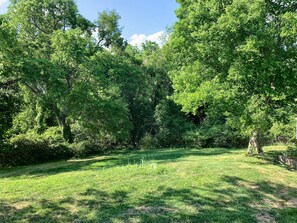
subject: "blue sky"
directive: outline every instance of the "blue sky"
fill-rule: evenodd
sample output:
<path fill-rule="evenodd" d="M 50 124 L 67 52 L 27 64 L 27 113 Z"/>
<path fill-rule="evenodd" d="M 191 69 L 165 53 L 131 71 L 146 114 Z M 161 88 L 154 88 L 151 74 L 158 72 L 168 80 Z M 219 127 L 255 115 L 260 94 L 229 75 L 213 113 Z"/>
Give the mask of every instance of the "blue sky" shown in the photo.
<path fill-rule="evenodd" d="M 171 26 L 176 20 L 176 17 L 174 11 L 178 6 L 175 0 L 76 0 L 80 13 L 90 20 L 92 21 L 96 19 L 99 12 L 107 9 L 111 10 L 115 9 L 121 16 L 120 25 L 123 29 L 123 37 L 128 40 L 132 44 L 137 45 L 146 40 L 159 41 L 160 36 L 163 34 L 167 26 Z M 8 0 L 0 0 L 0 13 L 5 13 L 8 4 Z"/>

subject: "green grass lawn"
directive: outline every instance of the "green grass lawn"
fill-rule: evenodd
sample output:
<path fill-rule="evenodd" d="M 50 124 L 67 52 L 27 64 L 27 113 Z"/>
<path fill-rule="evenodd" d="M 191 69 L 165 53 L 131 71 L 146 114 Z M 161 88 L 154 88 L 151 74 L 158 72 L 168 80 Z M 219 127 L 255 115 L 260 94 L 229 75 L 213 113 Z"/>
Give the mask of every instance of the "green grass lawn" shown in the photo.
<path fill-rule="evenodd" d="M 82 160 L 74 160 L 0 170 L 0 222 L 112 222 L 258 222 L 285 222 L 292 223 L 297 222 L 297 172 L 290 171 L 285 168 L 256 157 L 245 157 L 245 150 L 227 149 L 168 149 L 162 150 L 141 151 L 100 156 Z M 266 147 L 266 151 L 281 150 L 285 147 Z"/>

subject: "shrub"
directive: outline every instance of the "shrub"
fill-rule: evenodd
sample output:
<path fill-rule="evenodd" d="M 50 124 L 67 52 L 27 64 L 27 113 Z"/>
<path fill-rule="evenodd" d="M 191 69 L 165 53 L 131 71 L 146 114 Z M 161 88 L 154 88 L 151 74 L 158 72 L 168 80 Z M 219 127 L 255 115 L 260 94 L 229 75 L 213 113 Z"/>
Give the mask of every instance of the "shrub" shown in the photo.
<path fill-rule="evenodd" d="M 105 152 L 105 150 L 97 144 L 92 142 L 85 141 L 81 141 L 83 142 L 75 143 L 70 145 L 70 148 L 74 157 L 79 158 L 83 158 L 88 156 L 93 155 L 99 154 Z"/>
<path fill-rule="evenodd" d="M 277 122 L 273 123 L 272 127 L 271 127 L 270 131 L 269 131 L 274 140 L 274 141 L 279 142 L 285 143 L 288 142 L 293 142 L 295 139 L 295 120 L 293 120 L 288 124 L 286 124 Z"/>
<path fill-rule="evenodd" d="M 20 135 L 12 139 L 10 145 L 6 144 L 1 148 L 0 153 L 0 165 L 1 167 L 5 166 L 9 166 L 26 165 L 46 162 L 64 159 L 68 159 L 73 156 L 72 151 L 66 146 L 68 145 L 60 144 L 50 145 L 48 141 L 44 140 L 34 140 L 29 138 L 25 135 Z"/>
<path fill-rule="evenodd" d="M 204 127 L 194 129 L 196 130 L 187 131 L 184 135 L 183 133 L 183 138 L 184 144 L 188 147 L 204 148 L 205 147 L 222 147 L 226 148 L 235 147 L 242 147 L 246 146 L 248 140 L 247 138 L 242 136 L 236 131 L 225 125 L 214 125 L 214 126 L 206 128 Z"/>
<path fill-rule="evenodd" d="M 205 135 L 198 129 L 193 131 L 189 131 L 183 134 L 183 140 L 186 147 L 201 148 L 206 147 L 208 143 L 209 139 L 210 140 L 209 136 Z"/>
<path fill-rule="evenodd" d="M 297 161 L 297 148 L 295 147 L 289 147 L 287 151 L 285 152 L 285 156 L 286 155 L 291 158 Z"/>
<path fill-rule="evenodd" d="M 89 142 L 85 141 L 77 143 L 72 144 L 62 143 L 51 143 L 49 139 L 32 138 L 32 134 L 30 135 L 19 135 L 15 137 L 11 140 L 10 144 L 3 145 L 0 149 L 0 167 L 15 166 L 24 165 L 28 165 L 47 162 L 61 160 L 67 160 L 73 157 L 80 158 L 88 157 L 87 156 L 99 154 L 106 151 L 94 143 Z"/>
<path fill-rule="evenodd" d="M 34 134 L 33 138 L 34 138 L 47 141 L 48 143 L 52 145 L 53 144 L 60 144 L 64 142 L 66 142 L 65 141 L 62 134 L 61 129 L 59 126 L 54 126 L 56 127 L 51 127 L 49 128 L 43 133 L 39 135 L 38 134 Z"/>
<path fill-rule="evenodd" d="M 157 148 L 157 140 L 150 134 L 147 133 L 141 138 L 140 143 L 140 148 L 143 149 L 153 149 Z"/>

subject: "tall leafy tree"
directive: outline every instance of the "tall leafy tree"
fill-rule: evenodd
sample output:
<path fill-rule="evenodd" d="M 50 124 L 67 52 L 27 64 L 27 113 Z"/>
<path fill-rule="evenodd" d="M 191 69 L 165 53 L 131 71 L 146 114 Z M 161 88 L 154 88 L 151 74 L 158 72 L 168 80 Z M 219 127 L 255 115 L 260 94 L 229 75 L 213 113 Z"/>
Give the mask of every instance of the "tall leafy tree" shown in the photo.
<path fill-rule="evenodd" d="M 98 45 L 103 46 L 107 48 L 122 48 L 127 45 L 122 37 L 121 29 L 119 26 L 119 22 L 120 16 L 116 11 L 112 10 L 113 11 L 104 11 L 100 13 L 99 12 L 97 23 L 96 21 L 97 27 L 97 31 Z"/>
<path fill-rule="evenodd" d="M 98 47 L 97 40 L 93 36 L 96 25 L 85 19 L 78 12 L 74 0 L 63 1 L 59 0 L 20 0 L 11 2 L 6 24 L 10 28 L 6 30 L 14 30 L 13 40 L 15 44 L 9 50 L 9 46 L 0 52 L 6 53 L 12 62 L 5 65 L 11 68 L 11 72 L 22 88 L 27 102 L 23 106 L 34 108 L 37 121 L 41 124 L 46 118 L 46 114 L 54 114 L 58 123 L 61 127 L 64 139 L 71 144 L 74 140 L 71 124 L 79 123 L 81 127 L 97 133 L 102 137 L 121 135 L 130 128 L 127 122 L 122 129 L 122 123 L 126 122 L 128 115 L 125 103 L 120 97 L 119 91 L 107 78 L 101 67 L 98 67 L 95 60 L 101 58 L 96 56 L 104 51 L 103 46 Z M 105 43 L 111 44 L 118 39 L 108 40 L 108 35 L 102 37 Z M 118 17 L 111 17 L 110 23 L 117 24 Z M 115 30 L 110 30 L 109 35 Z M 117 113 L 111 112 L 117 110 Z"/>
<path fill-rule="evenodd" d="M 21 102 L 21 97 L 19 93 L 18 81 L 20 81 L 16 75 L 15 70 L 11 68 L 20 66 L 14 59 L 14 54 L 19 54 L 21 53 L 18 47 L 17 48 L 16 30 L 11 28 L 8 24 L 8 19 L 5 15 L 0 15 L 0 43 L 1 47 L 0 52 L 0 108 L 1 115 L 0 122 L 0 145 L 4 142 L 6 138 L 6 132 L 12 127 L 14 114 L 18 113 Z"/>
<path fill-rule="evenodd" d="M 275 116 L 278 110 L 295 103 L 297 86 L 296 63 L 297 57 L 296 44 L 297 40 L 296 29 L 296 11 L 297 3 L 293 1 L 281 0 L 276 1 L 272 0 L 207 0 L 205 1 L 179 1 L 180 7 L 177 11 L 178 21 L 174 27 L 170 42 L 170 52 L 174 68 L 171 75 L 175 92 L 174 97 L 175 102 L 182 105 L 184 111 L 196 114 L 200 108 L 204 108 L 208 116 L 208 119 L 222 117 L 228 124 L 246 134 L 253 132 L 265 132 L 271 127 L 270 118 Z M 257 147 L 259 153 L 261 148 Z"/>

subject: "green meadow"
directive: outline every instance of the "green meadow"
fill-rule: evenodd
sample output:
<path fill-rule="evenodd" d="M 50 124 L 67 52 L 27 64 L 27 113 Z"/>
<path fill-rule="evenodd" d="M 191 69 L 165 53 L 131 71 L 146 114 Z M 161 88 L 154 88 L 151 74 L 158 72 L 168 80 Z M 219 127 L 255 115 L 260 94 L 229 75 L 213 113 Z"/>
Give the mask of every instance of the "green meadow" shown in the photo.
<path fill-rule="evenodd" d="M 266 154 L 264 158 L 258 157 L 247 157 L 244 150 L 238 149 L 172 149 L 124 152 L 119 152 L 109 155 L 92 157 L 87 159 L 73 160 L 6 169 L 0 171 L 0 222 L 99 222 L 266 222 L 297 222 L 297 173 L 279 165 L 275 165 L 271 160 L 267 159 L 269 155 L 286 148 L 282 146 L 264 147 Z"/>

